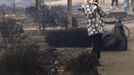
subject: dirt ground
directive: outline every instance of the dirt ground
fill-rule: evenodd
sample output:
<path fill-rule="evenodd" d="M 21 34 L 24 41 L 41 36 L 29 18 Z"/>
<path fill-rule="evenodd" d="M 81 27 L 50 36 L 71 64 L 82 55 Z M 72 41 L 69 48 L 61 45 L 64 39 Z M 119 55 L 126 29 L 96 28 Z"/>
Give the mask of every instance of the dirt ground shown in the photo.
<path fill-rule="evenodd" d="M 110 51 L 106 52 L 107 51 L 102 51 L 101 56 L 101 62 L 104 67 L 105 68 L 98 71 L 103 75 L 133 75 L 134 73 L 133 71 L 134 67 L 134 58 L 133 60 L 134 54 L 134 45 L 133 47 L 134 41 L 134 29 L 133 31 L 134 26 L 132 22 L 124 22 L 124 24 L 128 27 L 130 31 L 130 35 L 128 39 L 128 50 L 126 51 L 113 51 L 115 52 Z M 45 50 L 47 48 L 54 48 L 56 47 L 49 46 L 45 43 L 44 34 L 40 34 L 35 31 L 27 31 L 29 32 L 24 32 L 29 35 L 30 35 L 29 38 L 33 39 L 34 42 L 38 44 L 41 48 L 41 50 Z M 70 58 L 78 56 L 81 52 L 86 51 L 91 51 L 91 48 L 69 48 L 65 47 L 67 48 L 55 48 L 58 50 L 63 53 L 63 54 L 67 61 L 67 57 L 68 59 Z M 108 30 L 112 29 L 113 25 L 107 25 L 106 28 Z"/>
<path fill-rule="evenodd" d="M 130 31 L 130 35 L 128 39 L 128 47 L 127 51 L 117 51 L 111 52 L 113 51 L 105 52 L 107 51 L 102 51 L 101 56 L 101 62 L 104 67 L 105 68 L 98 71 L 102 74 L 100 75 L 133 75 L 134 73 L 134 48 L 133 43 L 134 45 L 134 20 L 129 20 L 131 21 L 123 22 L 127 27 L 128 27 Z M 84 51 L 91 51 L 91 48 L 58 48 L 56 49 L 62 51 L 62 53 L 63 53 L 65 57 L 71 58 L 72 56 L 74 57 L 78 55 L 80 53 Z M 38 34 L 38 32 L 36 36 L 35 33 L 36 32 L 26 32 L 29 36 L 29 34 L 33 34 L 28 38 L 34 39 L 32 40 L 37 40 L 36 42 L 39 46 L 40 44 L 41 50 L 45 50 L 43 49 L 47 48 L 52 46 L 48 46 L 45 42 L 44 44 L 45 39 L 44 41 L 44 35 Z M 112 29 L 113 25 L 107 25 L 105 26 L 106 30 L 110 31 Z M 109 9 L 110 6 L 108 7 L 104 5 L 103 8 L 105 8 L 105 10 Z"/>

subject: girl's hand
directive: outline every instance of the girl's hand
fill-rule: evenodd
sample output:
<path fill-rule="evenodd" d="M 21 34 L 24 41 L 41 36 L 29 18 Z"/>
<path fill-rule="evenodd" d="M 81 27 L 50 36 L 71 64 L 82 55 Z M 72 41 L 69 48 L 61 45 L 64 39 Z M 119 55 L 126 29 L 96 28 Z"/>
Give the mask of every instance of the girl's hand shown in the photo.
<path fill-rule="evenodd" d="M 83 12 L 84 12 L 84 8 L 79 8 L 76 10 Z"/>

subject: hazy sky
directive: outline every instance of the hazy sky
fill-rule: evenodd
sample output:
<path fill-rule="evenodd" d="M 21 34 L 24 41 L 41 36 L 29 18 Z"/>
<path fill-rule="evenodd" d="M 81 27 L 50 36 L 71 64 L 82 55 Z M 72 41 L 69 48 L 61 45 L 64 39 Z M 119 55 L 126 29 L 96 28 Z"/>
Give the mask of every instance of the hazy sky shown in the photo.
<path fill-rule="evenodd" d="M 16 0 L 16 2 L 31 2 L 35 0 L 33 0 Z"/>
<path fill-rule="evenodd" d="M 32 6 L 34 2 L 35 4 L 35 0 L 15 0 L 16 2 L 16 6 L 20 6 L 23 7 L 28 6 L 32 4 Z M 0 0 L 0 4 L 12 5 L 14 0 Z"/>
<path fill-rule="evenodd" d="M 34 2 L 36 0 L 15 0 L 17 2 Z M 0 3 L 11 3 L 13 0 L 0 0 Z"/>

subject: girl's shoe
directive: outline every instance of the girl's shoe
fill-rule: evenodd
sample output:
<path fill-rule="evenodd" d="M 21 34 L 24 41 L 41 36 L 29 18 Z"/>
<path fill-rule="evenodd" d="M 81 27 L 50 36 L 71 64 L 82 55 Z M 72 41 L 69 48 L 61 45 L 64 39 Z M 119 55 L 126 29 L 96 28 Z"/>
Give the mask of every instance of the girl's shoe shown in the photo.
<path fill-rule="evenodd" d="M 99 62 L 97 65 L 97 69 L 103 69 L 103 67 Z"/>

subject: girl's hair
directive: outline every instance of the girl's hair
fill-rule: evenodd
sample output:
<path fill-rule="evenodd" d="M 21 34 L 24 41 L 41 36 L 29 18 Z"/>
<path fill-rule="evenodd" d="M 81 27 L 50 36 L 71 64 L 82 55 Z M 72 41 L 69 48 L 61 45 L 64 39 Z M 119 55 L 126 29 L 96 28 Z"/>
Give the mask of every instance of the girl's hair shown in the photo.
<path fill-rule="evenodd" d="M 99 3 L 98 0 L 95 0 L 95 2 Z"/>

